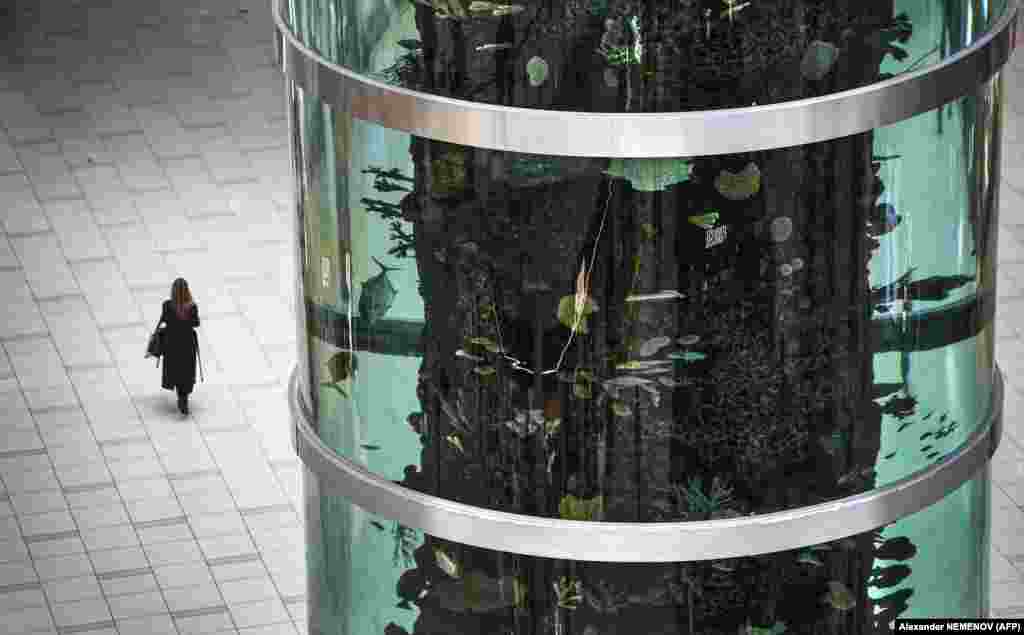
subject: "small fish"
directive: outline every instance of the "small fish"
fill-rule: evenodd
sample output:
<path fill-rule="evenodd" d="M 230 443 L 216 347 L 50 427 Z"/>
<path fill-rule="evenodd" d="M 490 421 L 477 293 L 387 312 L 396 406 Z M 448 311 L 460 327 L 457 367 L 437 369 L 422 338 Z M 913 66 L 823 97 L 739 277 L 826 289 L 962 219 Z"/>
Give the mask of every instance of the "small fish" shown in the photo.
<path fill-rule="evenodd" d="M 934 432 L 928 432 L 921 435 L 920 438 L 922 441 L 932 436 Z"/>
<path fill-rule="evenodd" d="M 638 302 L 657 301 L 670 300 L 685 299 L 687 295 L 675 290 L 664 290 L 655 293 L 639 294 L 631 294 L 625 297 L 625 302 Z"/>
<path fill-rule="evenodd" d="M 935 411 L 931 411 L 926 415 L 922 418 L 922 421 L 926 421 L 931 418 Z"/>
<path fill-rule="evenodd" d="M 748 624 L 740 628 L 740 635 L 781 635 L 787 631 L 785 623 L 778 621 L 769 627 L 755 626 Z"/>
<path fill-rule="evenodd" d="M 439 547 L 434 547 L 435 560 L 441 570 L 447 575 L 452 578 L 459 579 L 462 572 L 461 565 L 452 557 Z"/>
<path fill-rule="evenodd" d="M 372 451 L 380 450 L 382 446 L 371 444 L 363 444 L 360 446 L 364 449 Z"/>
<path fill-rule="evenodd" d="M 381 273 L 369 279 L 363 284 L 359 302 L 359 311 L 361 319 L 371 325 L 384 316 L 393 304 L 398 290 L 393 284 L 387 274 L 391 271 L 399 271 L 400 269 L 386 266 L 373 256 L 374 261 L 381 269 Z"/>
<path fill-rule="evenodd" d="M 685 363 L 689 363 L 699 361 L 706 359 L 706 354 L 698 352 L 686 351 L 688 352 L 677 352 L 669 353 L 668 356 L 671 359 L 681 360 Z"/>
<path fill-rule="evenodd" d="M 672 388 L 676 388 L 685 386 L 689 385 L 693 382 L 687 379 L 681 380 L 676 380 L 671 378 L 663 377 L 656 380 L 661 384 L 667 387 Z"/>
<path fill-rule="evenodd" d="M 680 345 L 685 346 L 692 346 L 700 342 L 700 336 L 694 334 L 690 334 L 683 337 L 677 340 Z"/>
<path fill-rule="evenodd" d="M 614 392 L 620 388 L 630 388 L 646 386 L 653 384 L 652 380 L 645 379 L 633 376 L 622 376 L 606 380 L 601 384 L 607 389 Z"/>
<path fill-rule="evenodd" d="M 653 224 L 649 223 L 643 223 L 640 227 L 642 238 L 649 241 L 654 239 L 657 234 L 657 231 Z"/>
<path fill-rule="evenodd" d="M 513 45 L 509 43 L 491 43 L 485 44 L 475 47 L 477 52 L 482 52 L 500 50 L 505 50 L 512 49 Z"/>
<path fill-rule="evenodd" d="M 688 222 L 704 229 L 712 229 L 718 222 L 720 217 L 719 213 L 715 211 L 711 211 L 702 215 L 696 215 L 688 217 Z"/>
<path fill-rule="evenodd" d="M 828 581 L 828 592 L 822 597 L 822 601 L 840 611 L 849 611 L 857 604 L 854 596 L 848 588 L 842 583 L 838 581 Z"/>
<path fill-rule="evenodd" d="M 479 356 L 473 355 L 464 350 L 460 349 L 456 351 L 455 356 L 466 359 L 476 362 L 481 362 L 485 361 L 485 358 Z"/>
<path fill-rule="evenodd" d="M 486 377 L 495 375 L 497 371 L 495 367 L 491 366 L 479 366 L 473 368 L 473 372 L 474 372 L 483 377 Z"/>
<path fill-rule="evenodd" d="M 886 459 L 892 459 L 897 453 L 898 452 L 894 451 L 887 454 L 882 458 Z"/>
<path fill-rule="evenodd" d="M 944 423 L 947 419 L 948 417 L 946 413 L 945 413 L 941 415 L 939 419 L 939 423 Z"/>
<path fill-rule="evenodd" d="M 472 337 L 467 340 L 470 344 L 482 347 L 492 353 L 498 353 L 502 352 L 498 344 L 489 338 L 485 337 Z"/>
<path fill-rule="evenodd" d="M 372 520 L 374 521 L 370 521 L 370 524 L 376 528 L 381 531 L 385 531 L 387 529 L 386 528 L 383 524 L 378 521 Z"/>
<path fill-rule="evenodd" d="M 819 40 L 815 40 L 809 44 L 801 61 L 800 68 L 802 76 L 807 80 L 818 81 L 825 77 L 833 67 L 839 55 L 839 49 L 833 44 Z"/>
<path fill-rule="evenodd" d="M 822 561 L 815 556 L 812 552 L 808 551 L 804 551 L 799 554 L 797 558 L 797 562 L 801 564 L 806 564 L 814 566 L 823 566 Z"/>
<path fill-rule="evenodd" d="M 409 39 L 402 39 L 397 42 L 398 45 L 407 50 L 414 51 L 420 50 L 422 48 L 422 44 L 419 40 Z"/>
<path fill-rule="evenodd" d="M 713 569 L 724 572 L 728 573 L 736 571 L 737 565 L 737 561 L 734 559 L 715 561 L 711 565 Z"/>
<path fill-rule="evenodd" d="M 839 485 L 844 485 L 860 479 L 869 477 L 873 473 L 873 468 L 869 467 L 860 470 L 854 469 L 840 477 L 837 481 Z"/>
<path fill-rule="evenodd" d="M 671 343 L 671 339 L 666 336 L 657 336 L 646 341 L 638 348 L 636 352 L 639 357 L 651 357 L 663 348 Z"/>

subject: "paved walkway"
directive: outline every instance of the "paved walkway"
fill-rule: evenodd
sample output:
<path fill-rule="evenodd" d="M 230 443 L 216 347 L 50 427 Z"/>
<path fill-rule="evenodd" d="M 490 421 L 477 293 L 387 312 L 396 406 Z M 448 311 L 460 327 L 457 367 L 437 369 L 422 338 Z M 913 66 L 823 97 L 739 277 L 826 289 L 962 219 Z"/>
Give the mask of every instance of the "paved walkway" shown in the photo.
<path fill-rule="evenodd" d="M 282 77 L 273 66 L 272 26 L 265 1 L 233 0 L 215 3 L 111 0 L 91 3 L 24 0 L 14 17 L 0 17 L 0 247 L 0 540 L 0 623 L 4 632 L 145 635 L 220 633 L 275 635 L 304 633 L 305 596 L 300 470 L 289 443 L 284 381 L 295 355 L 291 190 Z M 1007 115 L 1000 291 L 999 356 L 1010 377 L 1006 435 L 994 466 L 993 607 L 1005 614 L 1024 615 L 1024 423 L 1024 340 L 1024 134 L 1024 63 L 1017 61 L 1007 86 L 1014 109 Z M 179 274 L 190 280 L 202 312 L 201 347 L 206 379 L 192 399 L 192 416 L 183 422 L 171 394 L 159 389 L 157 369 L 141 353 L 172 279 Z"/>

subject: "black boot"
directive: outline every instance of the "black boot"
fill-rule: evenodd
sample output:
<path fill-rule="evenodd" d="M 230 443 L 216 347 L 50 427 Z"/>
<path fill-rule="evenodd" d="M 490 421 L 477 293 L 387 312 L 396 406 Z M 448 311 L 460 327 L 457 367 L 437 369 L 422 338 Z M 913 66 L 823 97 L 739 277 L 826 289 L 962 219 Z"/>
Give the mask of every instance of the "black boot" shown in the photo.
<path fill-rule="evenodd" d="M 187 396 L 179 393 L 177 403 L 179 411 L 183 414 L 187 414 Z"/>

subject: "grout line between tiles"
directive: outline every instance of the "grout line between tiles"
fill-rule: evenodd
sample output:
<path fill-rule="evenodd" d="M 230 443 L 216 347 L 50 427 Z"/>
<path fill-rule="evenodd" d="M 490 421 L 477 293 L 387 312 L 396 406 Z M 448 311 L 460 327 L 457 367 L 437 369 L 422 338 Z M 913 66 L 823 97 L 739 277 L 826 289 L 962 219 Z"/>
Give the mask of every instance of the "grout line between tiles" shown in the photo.
<path fill-rule="evenodd" d="M 134 577 L 153 573 L 153 567 L 145 567 L 143 568 L 138 568 L 113 571 L 97 574 L 96 577 L 101 580 L 108 580 L 127 577 Z"/>
<path fill-rule="evenodd" d="M 79 531 L 77 529 L 58 532 L 28 535 L 23 537 L 24 542 L 27 544 L 32 544 L 78 537 L 80 537 Z"/>
<path fill-rule="evenodd" d="M 169 613 L 174 620 L 186 618 L 221 614 L 222 613 L 230 613 L 227 604 L 215 606 L 173 612 Z M 232 623 L 234 623 L 232 616 Z"/>
<path fill-rule="evenodd" d="M 69 635 L 75 633 L 85 633 L 93 631 L 112 629 L 117 628 L 113 619 L 100 622 L 96 622 L 59 628 L 57 632 L 61 635 Z"/>

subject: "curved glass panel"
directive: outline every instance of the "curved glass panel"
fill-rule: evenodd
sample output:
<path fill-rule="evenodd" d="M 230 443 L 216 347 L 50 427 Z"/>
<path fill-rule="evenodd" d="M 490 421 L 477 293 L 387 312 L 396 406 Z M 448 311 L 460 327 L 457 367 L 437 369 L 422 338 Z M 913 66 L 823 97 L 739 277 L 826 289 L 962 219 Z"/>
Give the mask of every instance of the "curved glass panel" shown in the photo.
<path fill-rule="evenodd" d="M 281 15 L 299 39 L 329 60 L 367 76 L 405 88 L 466 100 L 519 107 L 592 112 L 674 112 L 768 104 L 828 94 L 861 86 L 937 63 L 976 42 L 998 21 L 1006 7 L 1006 0 L 839 0 L 828 2 L 801 0 L 661 0 L 649 3 L 632 0 L 573 0 L 558 3 L 515 0 L 287 0 Z"/>
<path fill-rule="evenodd" d="M 898 617 L 988 617 L 989 570 L 989 477 L 987 468 L 937 504 L 878 530 L 799 550 L 728 560 L 658 564 L 610 564 L 535 558 L 487 550 L 442 540 L 366 512 L 342 498 L 318 494 L 316 475 L 308 471 L 306 500 L 309 583 L 309 630 L 311 635 L 600 635 L 638 633 L 649 635 L 757 635 L 800 633 L 865 635 L 892 632 L 890 622 Z"/>
<path fill-rule="evenodd" d="M 993 309 L 1000 86 L 998 78 L 952 105 L 873 132 L 818 144 L 734 156 L 636 160 L 526 156 L 429 141 L 355 120 L 293 90 L 300 205 L 304 381 L 317 432 L 328 446 L 376 473 L 423 492 L 478 506 L 542 516 L 632 522 L 680 521 L 766 513 L 838 499 L 897 481 L 952 453 L 988 415 L 993 381 Z"/>

